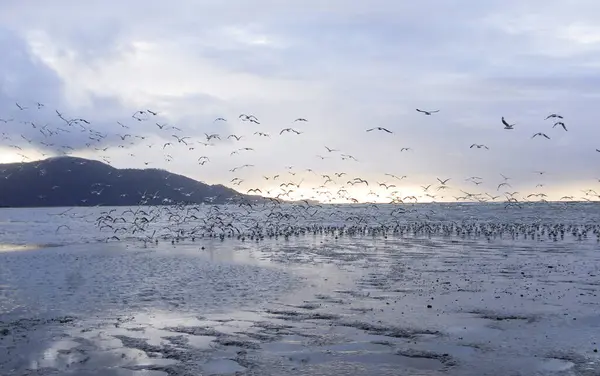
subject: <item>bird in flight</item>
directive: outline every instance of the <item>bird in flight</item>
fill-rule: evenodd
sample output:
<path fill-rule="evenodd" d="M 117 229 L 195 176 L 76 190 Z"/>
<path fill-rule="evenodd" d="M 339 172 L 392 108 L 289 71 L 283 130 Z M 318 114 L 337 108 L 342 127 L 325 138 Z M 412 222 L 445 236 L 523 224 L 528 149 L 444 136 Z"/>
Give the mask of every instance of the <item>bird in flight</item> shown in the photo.
<path fill-rule="evenodd" d="M 399 177 L 393 174 L 386 173 L 385 175 L 388 176 L 395 178 L 395 179 L 400 180 L 407 178 L 407 176 L 403 175 L 405 176 Z"/>
<path fill-rule="evenodd" d="M 285 132 L 292 132 L 298 134 L 298 135 L 302 133 L 302 132 L 296 130 L 291 128 L 285 128 L 280 131 L 280 135 L 284 133 Z"/>
<path fill-rule="evenodd" d="M 500 183 L 497 187 L 498 192 L 500 188 L 504 186 L 511 187 L 512 187 L 509 183 L 505 182 L 502 183 Z"/>
<path fill-rule="evenodd" d="M 554 113 L 549 115 L 544 119 L 546 120 L 552 118 L 556 118 L 563 119 L 563 116 L 562 116 Z"/>
<path fill-rule="evenodd" d="M 532 139 L 538 136 L 541 136 L 547 138 L 545 139 L 549 139 L 551 138 L 544 133 L 540 132 L 539 132 L 537 133 L 536 133 L 531 137 Z"/>
<path fill-rule="evenodd" d="M 294 120 L 294 122 L 298 122 L 299 121 L 303 122 L 307 122 L 308 120 L 304 118 L 298 118 Z"/>
<path fill-rule="evenodd" d="M 435 178 L 441 183 L 439 184 L 446 185 L 446 183 L 450 180 L 451 180 L 450 178 L 443 180 L 439 179 L 441 178 Z"/>
<path fill-rule="evenodd" d="M 505 128 L 503 129 L 512 130 L 515 124 L 510 124 L 507 122 L 506 121 L 504 117 L 502 117 L 502 120 L 501 118 L 503 125 L 504 123 Z"/>
<path fill-rule="evenodd" d="M 439 112 L 439 110 L 430 110 L 432 111 L 421 110 L 417 108 L 416 111 L 422 113 L 426 115 L 433 115 L 431 114 Z"/>
<path fill-rule="evenodd" d="M 226 119 L 222 117 L 220 117 L 216 118 L 213 122 L 222 121 L 225 121 L 223 122 L 227 121 Z"/>
<path fill-rule="evenodd" d="M 566 132 L 567 130 L 566 126 L 564 122 L 558 121 L 560 122 L 556 122 L 553 126 L 554 129 L 557 125 L 563 126 L 562 127 Z"/>
<path fill-rule="evenodd" d="M 476 147 L 477 149 L 484 148 L 489 150 L 489 149 L 486 145 L 482 144 L 473 144 L 469 147 L 471 148 Z"/>
<path fill-rule="evenodd" d="M 369 129 L 365 130 L 368 132 L 374 131 L 372 130 L 377 130 L 386 132 L 392 134 L 393 132 L 385 128 L 381 127 L 377 127 Z"/>
<path fill-rule="evenodd" d="M 191 137 L 179 137 L 176 135 L 172 135 L 172 137 L 176 138 L 179 144 L 180 143 L 185 143 L 183 144 L 188 145 L 186 141 L 185 140 L 185 139 L 189 139 Z"/>
<path fill-rule="evenodd" d="M 333 152 L 338 151 L 340 150 L 330 148 L 326 146 L 324 147 L 326 148 L 328 152 Z"/>
<path fill-rule="evenodd" d="M 257 118 L 253 115 L 242 114 L 238 117 L 243 121 L 249 121 L 258 124 L 260 124 Z"/>

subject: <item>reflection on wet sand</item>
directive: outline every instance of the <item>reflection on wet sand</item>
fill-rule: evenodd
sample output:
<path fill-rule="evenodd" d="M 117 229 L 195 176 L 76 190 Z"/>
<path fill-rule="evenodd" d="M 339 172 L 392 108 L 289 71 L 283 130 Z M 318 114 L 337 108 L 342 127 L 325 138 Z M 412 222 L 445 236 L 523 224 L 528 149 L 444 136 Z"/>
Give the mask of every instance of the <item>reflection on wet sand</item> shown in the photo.
<path fill-rule="evenodd" d="M 291 240 L 238 244 L 204 241 L 204 251 L 195 243 L 153 247 L 71 247 L 4 254 L 3 264 L 12 274 L 3 274 L 2 284 L 11 287 L 15 310 L 7 310 L 0 328 L 0 354 L 1 373 L 41 375 L 174 375 L 211 374 L 295 375 L 389 375 L 406 374 L 429 375 L 576 375 L 599 375 L 600 366 L 596 343 L 600 330 L 598 250 L 596 242 L 556 242 L 426 238 L 366 238 L 338 239 L 316 236 Z M 29 274 L 25 265 L 40 274 Z"/>

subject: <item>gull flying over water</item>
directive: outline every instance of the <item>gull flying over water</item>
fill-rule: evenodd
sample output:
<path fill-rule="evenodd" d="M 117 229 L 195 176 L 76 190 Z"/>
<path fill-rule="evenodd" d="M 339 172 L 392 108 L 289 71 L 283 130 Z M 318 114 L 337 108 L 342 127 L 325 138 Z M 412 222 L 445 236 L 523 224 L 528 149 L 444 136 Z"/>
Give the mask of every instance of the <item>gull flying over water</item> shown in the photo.
<path fill-rule="evenodd" d="M 376 128 L 367 129 L 366 132 L 370 132 L 374 130 L 377 130 L 386 132 L 392 134 L 393 132 L 385 128 L 381 127 L 374 127 Z"/>
<path fill-rule="evenodd" d="M 261 124 L 260 123 L 258 120 L 254 115 L 240 114 L 239 117 L 242 121 L 249 121 L 257 124 Z"/>
<path fill-rule="evenodd" d="M 514 125 L 517 125 L 515 124 L 510 124 L 506 121 L 504 117 L 502 117 L 501 120 L 505 127 L 504 129 L 510 130 L 514 129 Z"/>
<path fill-rule="evenodd" d="M 557 125 L 563 126 L 562 127 L 566 132 L 567 130 L 566 126 L 564 122 L 558 121 L 560 122 L 556 122 L 553 126 L 554 129 Z"/>
<path fill-rule="evenodd" d="M 532 139 L 538 136 L 541 136 L 547 138 L 545 139 L 550 139 L 550 137 L 546 135 L 546 134 L 542 132 L 537 132 L 539 133 L 536 133 L 531 137 Z"/>
<path fill-rule="evenodd" d="M 292 132 L 299 135 L 303 132 L 301 132 L 296 130 L 292 128 L 285 128 L 280 131 L 280 135 L 281 135 L 285 132 Z"/>
<path fill-rule="evenodd" d="M 421 110 L 417 108 L 416 111 L 422 113 L 426 115 L 433 115 L 431 114 L 436 113 L 440 111 L 441 110 L 430 110 L 432 111 Z"/>

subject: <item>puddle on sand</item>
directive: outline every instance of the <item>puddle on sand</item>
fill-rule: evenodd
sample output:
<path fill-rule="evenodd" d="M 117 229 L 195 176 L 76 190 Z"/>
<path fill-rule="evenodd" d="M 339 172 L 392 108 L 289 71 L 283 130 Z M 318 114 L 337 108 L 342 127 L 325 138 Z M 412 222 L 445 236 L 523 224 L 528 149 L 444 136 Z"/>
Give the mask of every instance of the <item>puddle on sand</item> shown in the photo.
<path fill-rule="evenodd" d="M 188 340 L 188 344 L 193 347 L 197 349 L 210 349 L 211 347 L 211 343 L 216 340 L 216 337 L 212 336 L 201 336 L 189 335 L 186 337 Z"/>
<path fill-rule="evenodd" d="M 411 357 L 386 353 L 369 353 L 359 354 L 353 353 L 349 354 L 343 353 L 336 353 L 330 354 L 323 352 L 305 352 L 303 353 L 295 353 L 289 355 L 288 360 L 304 364 L 335 363 L 341 362 L 348 363 L 354 363 L 368 365 L 391 365 L 405 369 L 411 369 L 432 371 L 441 370 L 444 366 L 442 362 L 436 359 L 416 357 Z"/>
<path fill-rule="evenodd" d="M 204 374 L 209 375 L 229 375 L 245 371 L 246 369 L 233 360 L 227 359 L 218 359 L 216 360 L 212 360 L 204 364 L 202 367 Z"/>
<path fill-rule="evenodd" d="M 133 371 L 129 370 L 115 368 L 113 369 L 87 370 L 79 370 L 75 372 L 67 374 L 63 374 L 66 376 L 68 375 L 79 376 L 169 376 L 166 372 L 150 370 Z"/>
<path fill-rule="evenodd" d="M 549 358 L 543 360 L 538 367 L 540 371 L 559 372 L 565 371 L 572 368 L 576 365 L 569 361 L 553 358 Z"/>

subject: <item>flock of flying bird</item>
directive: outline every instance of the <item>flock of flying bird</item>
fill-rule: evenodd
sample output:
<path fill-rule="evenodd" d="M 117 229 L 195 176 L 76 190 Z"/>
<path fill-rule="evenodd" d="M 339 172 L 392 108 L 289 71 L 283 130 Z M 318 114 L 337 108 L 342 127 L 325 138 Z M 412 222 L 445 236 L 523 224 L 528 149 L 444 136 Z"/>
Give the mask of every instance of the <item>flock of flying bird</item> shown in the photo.
<path fill-rule="evenodd" d="M 160 112 L 146 109 L 132 113 L 130 122 L 139 123 L 137 127 L 122 121 L 116 121 L 116 126 L 123 131 L 112 134 L 93 127 L 92 122 L 83 118 L 70 118 L 58 110 L 48 111 L 43 103 L 24 104 L 16 102 L 16 113 L 14 117 L 0 119 L 0 124 L 18 123 L 25 131 L 18 135 L 5 132 L 0 133 L 4 146 L 14 150 L 21 157 L 23 162 L 31 160 L 24 150 L 45 150 L 40 156 L 69 155 L 78 150 L 67 143 L 61 145 L 56 139 L 86 136 L 85 146 L 80 144 L 77 148 L 98 153 L 101 160 L 110 164 L 109 150 L 119 149 L 126 150 L 144 143 L 149 148 L 160 149 L 166 162 L 175 160 L 169 151 L 178 146 L 192 152 L 201 147 L 207 149 L 212 146 L 242 142 L 248 135 L 204 133 L 204 140 L 195 140 L 180 128 L 161 122 Z M 323 174 L 309 168 L 299 171 L 288 165 L 285 172 L 271 176 L 263 176 L 265 183 L 262 187 L 241 188 L 246 179 L 233 175 L 229 183 L 244 194 L 255 194 L 287 200 L 299 200 L 306 199 L 327 203 L 350 203 L 367 202 L 412 203 L 420 201 L 435 201 L 447 199 L 443 192 L 450 192 L 449 179 L 437 179 L 438 185 L 430 184 L 421 185 L 422 193 L 402 195 L 400 190 L 408 177 L 385 173 L 383 181 L 371 182 L 359 177 L 348 179 L 350 173 L 342 172 Z M 509 205 L 531 200 L 544 201 L 548 196 L 543 192 L 533 192 L 525 195 L 511 190 L 510 178 L 501 174 L 502 179 L 495 184 L 496 190 L 492 192 L 470 192 L 466 189 L 453 190 L 460 193 L 452 197 L 457 201 L 487 202 L 504 200 Z M 600 194 L 593 189 L 585 189 L 582 197 L 566 196 L 560 198 L 564 201 L 595 201 L 600 199 Z M 356 157 L 325 145 L 326 156 L 316 155 L 321 161 L 335 154 L 342 160 L 358 162 Z M 554 121 L 552 128 L 560 127 L 564 132 L 568 131 L 563 116 L 553 113 L 544 119 Z M 238 119 L 259 129 L 261 122 L 254 114 L 239 114 Z M 252 146 L 237 147 L 229 152 L 230 156 L 239 155 L 254 151 Z M 287 127 L 278 131 L 280 137 L 286 134 L 301 135 L 305 132 L 292 127 Z M 194 158 L 196 163 L 201 166 L 211 162 L 211 156 L 200 155 Z M 233 174 L 255 166 L 250 163 L 245 163 L 228 170 Z M 483 179 L 475 175 L 464 180 L 478 187 L 483 183 Z M 252 137 L 271 138 L 269 133 L 253 128 Z M 319 185 L 306 190 L 307 173 L 312 175 L 309 180 L 313 182 L 322 179 Z M 365 130 L 369 132 L 379 131 L 391 134 L 395 132 L 383 127 L 374 127 Z M 159 139 L 166 140 L 158 145 L 148 142 L 157 131 Z M 502 117 L 501 121 L 505 130 L 513 130 L 515 126 Z M 469 148 L 490 150 L 486 144 L 472 143 Z M 430 117 L 440 111 L 416 109 L 420 113 Z M 40 117 L 30 112 L 43 112 L 42 121 L 30 121 L 31 117 Z M 541 137 L 551 139 L 546 132 L 536 132 L 531 138 Z M 362 196 L 356 196 L 352 188 L 364 187 Z M 291 123 L 307 123 L 308 119 L 300 117 Z M 414 150 L 409 147 L 398 147 L 400 152 Z M 213 122 L 228 122 L 224 117 L 218 117 Z M 297 180 L 284 181 L 284 176 L 291 176 Z M 143 128 L 142 132 L 133 133 L 132 128 Z M 151 166 L 153 162 L 145 161 L 143 166 Z M 540 183 L 535 188 L 543 188 L 546 184 Z M 138 159 L 134 153 L 129 153 L 130 157 Z M 364 195 L 366 187 L 370 190 Z M 540 177 L 545 172 L 539 171 Z"/>
<path fill-rule="evenodd" d="M 430 208 L 423 212 L 414 204 L 426 199 L 434 202 L 453 189 L 449 184 L 451 178 L 437 178 L 435 182 L 421 186 L 422 195 L 400 194 L 401 184 L 408 176 L 386 173 L 383 181 L 371 182 L 359 177 L 351 177 L 347 172 L 320 174 L 310 168 L 300 171 L 289 165 L 282 173 L 262 177 L 271 188 L 253 187 L 243 190 L 239 188 L 244 182 L 244 178 L 234 175 L 229 182 L 244 194 L 260 195 L 266 198 L 262 205 L 242 199 L 233 203 L 236 210 L 231 211 L 212 205 L 202 218 L 199 213 L 206 211 L 199 205 L 186 205 L 184 198 L 170 206 L 145 207 L 148 196 L 144 194 L 138 208 L 125 210 L 117 217 L 114 210 L 104 212 L 96 221 L 99 228 L 113 232 L 111 239 L 120 239 L 120 235 L 139 233 L 148 241 L 155 241 L 160 233 L 174 240 L 207 234 L 221 237 L 232 236 L 258 238 L 272 236 L 321 232 L 340 232 L 340 227 L 294 227 L 293 223 L 300 219 L 313 222 L 324 215 L 328 218 L 336 218 L 342 224 L 344 234 L 397 232 L 404 233 L 435 232 L 495 236 L 509 230 L 483 227 L 479 225 L 440 227 L 434 228 L 430 225 L 416 224 L 400 226 L 395 221 L 398 215 L 414 214 L 416 219 L 429 219 L 435 212 Z M 127 149 L 141 145 L 160 150 L 166 162 L 174 160 L 168 151 L 174 147 L 186 148 L 190 153 L 199 148 L 236 144 L 250 135 L 206 133 L 201 141 L 185 135 L 181 128 L 162 122 L 159 112 L 147 109 L 139 110 L 132 114 L 129 123 L 119 121 L 115 122 L 121 132 L 110 133 L 93 127 L 92 121 L 82 118 L 72 118 L 57 110 L 49 111 L 43 103 L 26 104 L 14 103 L 18 116 L 0 119 L 0 127 L 14 123 L 27 130 L 18 135 L 1 131 L 2 146 L 12 149 L 25 161 L 31 161 L 26 150 L 36 150 L 42 156 L 69 155 L 77 151 L 73 146 L 57 141 L 73 135 L 86 136 L 85 149 L 98 153 L 101 160 L 110 164 L 109 149 Z M 501 180 L 496 183 L 494 192 L 471 192 L 458 188 L 459 196 L 453 196 L 456 201 L 481 202 L 500 202 L 506 207 L 520 207 L 528 202 L 546 202 L 546 193 L 536 192 L 521 195 L 518 191 L 511 191 L 511 178 L 500 173 Z M 377 211 L 381 210 L 378 203 L 403 204 L 400 208 L 393 205 L 388 208 L 388 218 L 394 218 L 395 228 L 365 229 L 365 224 L 376 220 L 380 216 L 379 212 L 350 215 L 342 209 L 326 209 L 323 203 L 365 203 Z M 555 237 L 567 230 L 580 237 L 589 231 L 600 234 L 597 228 L 543 228 L 539 227 L 508 231 L 514 234 L 547 234 Z M 251 124 L 252 137 L 271 138 L 271 134 L 259 129 L 261 121 L 253 114 L 240 114 L 237 120 Z M 599 201 L 600 193 L 592 189 L 585 189 L 582 197 L 563 196 L 560 201 Z M 303 185 L 307 173 L 321 179 L 320 185 L 295 194 Z M 326 154 L 336 155 L 342 160 L 357 162 L 357 158 L 325 145 Z M 552 127 L 568 131 L 561 114 L 549 114 L 546 119 L 555 121 Z M 278 136 L 305 134 L 294 127 L 285 127 L 278 132 Z M 370 189 L 365 198 L 352 197 L 355 186 Z M 229 170 L 232 175 L 255 166 L 246 162 Z M 211 162 L 211 158 L 205 154 L 193 158 L 200 167 Z M 253 147 L 243 146 L 230 151 L 230 156 L 253 151 Z M 464 180 L 478 188 L 483 182 L 482 177 L 472 176 Z M 29 121 L 25 115 L 43 111 L 42 120 Z M 378 131 L 391 134 L 395 132 L 383 127 L 366 128 L 366 133 Z M 501 122 L 506 130 L 513 130 L 516 124 L 509 124 L 503 116 Z M 440 111 L 416 109 L 420 113 L 430 117 Z M 156 133 L 164 141 L 157 145 L 149 142 Z M 536 132 L 531 138 L 541 137 L 551 139 L 545 132 Z M 490 149 L 484 144 L 473 143 L 469 148 Z M 298 117 L 291 124 L 308 123 L 307 118 Z M 135 128 L 132 122 L 145 130 L 139 134 L 132 132 Z M 168 223 L 157 227 L 152 224 L 160 222 L 165 215 Z M 233 220 L 244 210 L 246 220 Z M 226 118 L 218 117 L 212 123 L 227 122 Z M 10 179 L 0 168 L 0 178 Z M 411 147 L 401 147 L 400 151 L 411 151 Z M 96 187 L 93 194 L 101 194 L 102 190 Z M 545 171 L 535 171 L 539 176 L 545 175 Z M 540 183 L 535 188 L 543 188 L 544 184 Z M 68 225 L 57 227 L 57 232 Z M 185 230 L 183 225 L 192 222 Z M 152 162 L 143 162 L 147 167 Z"/>
<path fill-rule="evenodd" d="M 250 135 L 204 133 L 204 139 L 196 140 L 190 136 L 186 136 L 181 128 L 162 122 L 159 112 L 147 109 L 137 111 L 131 115 L 130 124 L 118 120 L 115 125 L 123 131 L 112 134 L 93 127 L 92 121 L 80 117 L 72 118 L 57 110 L 48 112 L 43 103 L 26 104 L 14 103 L 18 116 L 0 119 L 0 127 L 16 124 L 25 131 L 19 134 L 1 131 L 2 146 L 14 150 L 24 162 L 32 160 L 25 153 L 29 150 L 36 150 L 42 157 L 71 154 L 77 151 L 74 147 L 59 141 L 73 135 L 85 136 L 85 149 L 98 153 L 101 160 L 110 164 L 109 149 L 127 149 L 140 145 L 161 150 L 167 163 L 173 160 L 168 150 L 177 147 L 186 148 L 190 153 L 199 148 L 208 148 L 218 143 L 228 145 L 239 143 Z M 234 175 L 229 182 L 244 194 L 260 195 L 267 198 L 260 212 L 266 215 L 268 219 L 314 219 L 323 207 L 320 203 L 366 203 L 375 206 L 379 203 L 400 204 L 414 204 L 425 199 L 434 202 L 446 192 L 451 191 L 450 178 L 437 178 L 437 182 L 421 185 L 422 195 L 401 195 L 401 184 L 408 176 L 386 173 L 384 181 L 371 182 L 359 177 L 352 177 L 346 172 L 320 174 L 310 168 L 300 172 L 289 165 L 284 172 L 270 176 L 262 176 L 271 188 L 257 187 L 239 188 L 244 182 L 244 178 Z M 116 239 L 121 231 L 148 232 L 144 225 L 152 223 L 164 214 L 178 225 L 190 220 L 198 220 L 198 206 L 183 205 L 183 196 L 181 202 L 173 204 L 177 211 L 167 206 L 148 209 L 128 210 L 135 218 L 128 220 L 123 213 L 118 219 L 106 213 L 98 219 L 98 227 L 113 231 Z M 483 202 L 500 202 L 506 207 L 520 207 L 527 202 L 546 202 L 546 193 L 536 192 L 523 195 L 516 191 L 511 191 L 511 178 L 500 173 L 501 179 L 497 183 L 493 192 L 470 192 L 459 188 L 459 196 L 453 196 L 456 201 Z M 204 230 L 218 228 L 222 236 L 242 233 L 224 210 L 213 206 L 202 221 Z M 252 125 L 252 137 L 271 138 L 271 134 L 259 129 L 261 121 L 253 114 L 239 114 L 238 120 Z M 585 189 L 582 197 L 564 196 L 560 201 L 599 201 L 600 193 L 593 189 Z M 303 186 L 307 172 L 320 179 L 322 184 L 297 194 L 293 194 Z M 358 162 L 357 158 L 325 145 L 326 154 L 336 155 L 343 160 Z M 569 131 L 560 114 L 550 114 L 545 119 L 555 121 L 552 127 Z M 305 132 L 292 127 L 280 129 L 278 136 L 290 135 L 301 135 Z M 357 186 L 369 190 L 366 199 L 354 197 L 351 190 Z M 186 231 L 194 233 L 199 230 L 193 227 L 186 230 L 168 225 L 163 227 L 176 232 L 176 239 Z M 246 162 L 229 170 L 232 175 L 255 166 Z M 232 149 L 229 156 L 254 151 L 252 147 L 245 146 Z M 406 213 L 410 209 L 427 218 L 434 213 L 419 213 L 417 208 L 398 210 L 392 207 L 390 214 Z M 482 177 L 472 176 L 464 180 L 478 188 L 483 182 Z M 256 209 L 256 203 L 241 201 L 235 205 L 250 211 Z M 252 236 L 259 236 L 259 223 L 253 220 L 252 225 L 243 227 L 251 230 Z M 193 159 L 200 166 L 211 162 L 210 156 L 202 155 Z M 366 133 L 378 131 L 391 134 L 395 132 L 383 127 L 366 128 Z M 28 120 L 26 115 L 34 112 L 44 112 L 41 120 Z M 352 226 L 358 226 L 365 220 L 365 216 L 351 217 Z M 156 132 L 164 141 L 157 145 L 148 142 Z M 502 117 L 501 122 L 506 130 L 513 130 L 515 126 Z M 430 117 L 440 111 L 416 109 L 420 113 Z M 551 138 L 545 132 L 536 132 L 531 138 Z M 484 144 L 473 143 L 469 148 L 490 149 Z M 308 119 L 300 117 L 293 120 L 292 124 L 307 123 Z M 283 201 L 297 203 L 290 209 L 283 209 Z M 131 123 L 141 126 L 145 131 L 137 134 L 132 131 L 135 127 Z M 129 227 L 115 227 L 119 221 L 129 223 Z M 91 187 L 90 192 L 101 195 L 101 189 Z M 226 118 L 218 117 L 212 123 L 227 122 Z M 343 211 L 327 216 L 339 216 L 341 220 L 345 215 Z M 0 177 L 6 179 L 11 178 L 0 169 Z M 411 147 L 402 147 L 400 151 L 411 151 Z M 485 232 L 480 228 L 466 231 Z M 535 188 L 543 188 L 545 184 L 539 183 Z M 541 177 L 545 171 L 535 171 Z M 144 195 L 139 205 L 144 205 Z M 360 227 L 350 227 L 360 232 Z M 143 162 L 147 167 L 152 162 Z M 422 231 L 411 227 L 411 231 Z M 293 180 L 284 181 L 287 176 Z M 319 155 L 320 160 L 327 158 Z"/>

